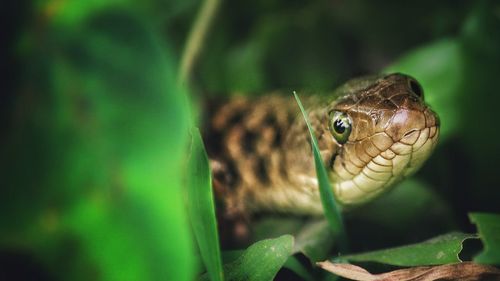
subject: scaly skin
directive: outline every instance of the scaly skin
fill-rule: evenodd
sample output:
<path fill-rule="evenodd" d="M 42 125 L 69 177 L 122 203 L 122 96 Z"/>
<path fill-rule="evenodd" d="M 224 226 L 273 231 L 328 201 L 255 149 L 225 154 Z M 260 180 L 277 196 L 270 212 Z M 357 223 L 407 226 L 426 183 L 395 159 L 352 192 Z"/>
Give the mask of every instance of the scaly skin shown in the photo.
<path fill-rule="evenodd" d="M 415 172 L 429 156 L 437 142 L 439 131 L 439 118 L 424 102 L 420 87 L 414 79 L 402 74 L 392 74 L 385 76 L 375 76 L 351 80 L 329 95 L 321 97 L 299 93 L 306 109 L 317 137 L 324 163 L 329 171 L 335 195 L 340 204 L 347 208 L 370 201 L 390 189 L 396 183 Z M 300 214 L 321 214 L 322 210 L 307 129 L 298 107 L 291 94 L 286 96 L 277 93 L 258 98 L 236 97 L 213 109 L 205 135 L 208 153 L 211 159 L 216 197 L 224 205 L 228 216 L 247 215 L 261 211 Z M 346 142 L 342 144 L 333 137 L 330 125 L 333 111 L 347 114 L 352 121 L 352 130 Z"/>

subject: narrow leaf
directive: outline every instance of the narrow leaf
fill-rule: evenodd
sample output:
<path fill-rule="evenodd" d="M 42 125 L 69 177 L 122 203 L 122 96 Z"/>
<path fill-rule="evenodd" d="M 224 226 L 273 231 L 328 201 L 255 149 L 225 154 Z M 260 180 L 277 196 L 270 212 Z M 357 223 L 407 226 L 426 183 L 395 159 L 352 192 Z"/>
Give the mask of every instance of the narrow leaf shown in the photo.
<path fill-rule="evenodd" d="M 481 239 L 484 245 L 484 250 L 478 255 L 473 260 L 480 263 L 492 264 L 500 265 L 500 214 L 475 213 L 471 213 L 469 216 L 471 221 L 477 225 L 478 232 Z"/>
<path fill-rule="evenodd" d="M 323 160 L 321 156 L 316 138 L 313 129 L 310 124 L 307 114 L 296 92 L 293 92 L 308 128 L 310 135 L 315 164 L 316 172 L 318 180 L 320 195 L 324 213 L 329 223 L 335 237 L 339 239 L 341 249 L 346 251 L 347 245 L 345 230 L 340 210 L 336 202 L 334 193 L 329 181 L 329 178 L 326 170 L 323 164 Z"/>
<path fill-rule="evenodd" d="M 221 258 L 215 213 L 214 200 L 212 191 L 211 176 L 208 159 L 199 130 L 196 128 L 191 129 L 192 141 L 191 152 L 188 163 L 187 189 L 188 201 L 188 210 L 193 229 L 199 248 L 201 256 L 211 280 L 224 280 L 223 275 Z"/>
<path fill-rule="evenodd" d="M 475 235 L 455 232 L 439 236 L 423 242 L 404 246 L 375 251 L 365 253 L 342 256 L 344 260 L 363 262 L 375 262 L 400 266 L 436 265 L 449 263 L 460 262 L 458 255 L 461 251 L 463 247 L 462 242 L 467 239 L 475 238 Z"/>

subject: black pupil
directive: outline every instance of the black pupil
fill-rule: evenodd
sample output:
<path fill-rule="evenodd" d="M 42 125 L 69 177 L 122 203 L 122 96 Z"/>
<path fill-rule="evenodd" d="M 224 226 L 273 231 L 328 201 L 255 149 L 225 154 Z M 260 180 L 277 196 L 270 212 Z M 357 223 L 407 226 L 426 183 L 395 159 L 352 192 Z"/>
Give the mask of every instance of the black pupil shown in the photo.
<path fill-rule="evenodd" d="M 410 84 L 411 89 L 417 96 L 421 97 L 422 95 L 422 90 L 420 86 L 416 81 L 412 80 L 411 79 Z"/>
<path fill-rule="evenodd" d="M 337 119 L 334 123 L 334 129 L 336 132 L 340 134 L 344 133 L 346 129 L 346 125 L 341 119 Z"/>

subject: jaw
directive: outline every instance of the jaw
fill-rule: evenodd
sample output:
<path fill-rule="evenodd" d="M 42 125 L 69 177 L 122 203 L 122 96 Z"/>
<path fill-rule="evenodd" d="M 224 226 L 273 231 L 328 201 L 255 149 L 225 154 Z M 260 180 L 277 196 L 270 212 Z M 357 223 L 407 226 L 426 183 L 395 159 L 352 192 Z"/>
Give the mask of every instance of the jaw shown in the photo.
<path fill-rule="evenodd" d="M 416 172 L 430 155 L 438 140 L 439 130 L 438 126 L 432 126 L 410 132 L 398 141 L 393 143 L 387 148 L 377 150 L 375 145 L 364 147 L 365 154 L 360 157 L 354 157 L 354 152 L 360 153 L 359 147 L 347 149 L 346 157 L 335 160 L 332 177 L 334 184 L 333 188 L 337 199 L 343 206 L 351 206 L 358 205 L 371 200 L 385 192 L 391 189 L 392 186 L 404 178 L 409 176 Z M 358 161 L 361 159 L 366 161 Z"/>

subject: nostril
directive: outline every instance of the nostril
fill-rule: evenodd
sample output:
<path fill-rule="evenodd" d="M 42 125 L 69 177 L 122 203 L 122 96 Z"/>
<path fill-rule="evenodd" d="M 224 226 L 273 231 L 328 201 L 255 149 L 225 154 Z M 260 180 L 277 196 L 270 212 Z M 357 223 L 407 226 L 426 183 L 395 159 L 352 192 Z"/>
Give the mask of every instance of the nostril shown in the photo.
<path fill-rule="evenodd" d="M 403 135 L 403 139 L 405 137 L 407 137 L 416 132 L 417 131 L 419 130 L 415 129 L 412 129 L 414 130 L 411 130 L 407 132 Z"/>
<path fill-rule="evenodd" d="M 418 139 L 420 135 L 420 130 L 416 129 L 411 129 L 413 130 L 410 130 L 404 134 L 400 141 L 401 142 L 407 145 L 413 145 Z"/>

